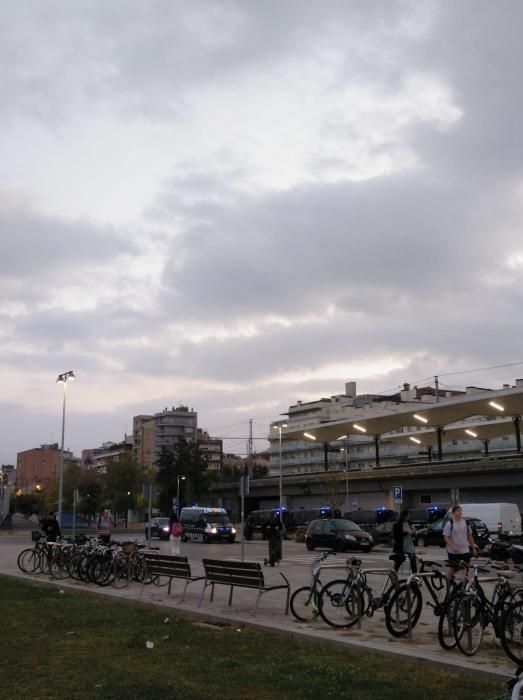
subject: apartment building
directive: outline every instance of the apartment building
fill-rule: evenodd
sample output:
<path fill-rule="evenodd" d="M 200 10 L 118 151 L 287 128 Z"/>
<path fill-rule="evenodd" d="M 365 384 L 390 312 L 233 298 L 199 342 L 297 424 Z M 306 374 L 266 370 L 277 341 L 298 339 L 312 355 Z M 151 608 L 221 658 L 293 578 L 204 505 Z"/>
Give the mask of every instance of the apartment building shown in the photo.
<path fill-rule="evenodd" d="M 16 490 L 26 494 L 39 489 L 46 484 L 58 478 L 60 465 L 60 451 L 58 443 L 40 445 L 40 448 L 34 448 L 21 452 L 17 454 L 16 476 Z M 74 457 L 73 453 L 64 449 L 64 463 L 78 463 L 78 458 Z"/>
<path fill-rule="evenodd" d="M 207 468 L 217 471 L 221 471 L 223 464 L 223 441 L 219 438 L 213 438 L 205 431 L 198 429 L 198 444 L 201 450 L 205 455 L 207 459 Z"/>
<path fill-rule="evenodd" d="M 172 449 L 181 437 L 191 442 L 198 438 L 197 413 L 185 406 L 171 407 L 171 409 L 165 408 L 162 412 L 151 415 L 139 415 L 133 417 L 133 456 L 141 464 L 149 468 L 154 468 L 163 447 Z"/>
<path fill-rule="evenodd" d="M 351 435 L 332 440 L 328 443 L 316 441 L 307 437 L 307 429 L 324 423 L 347 420 L 356 423 L 360 420 L 403 412 L 410 407 L 432 405 L 491 391 L 483 388 L 472 386 L 463 391 L 450 391 L 426 387 L 418 387 L 405 383 L 402 389 L 393 395 L 357 394 L 355 382 L 348 382 L 345 387 L 345 393 L 304 403 L 300 401 L 288 408 L 287 418 L 271 424 L 268 438 L 270 443 L 270 475 L 284 474 L 288 475 L 329 470 L 369 469 L 376 464 L 377 444 L 376 436 L 366 435 Z M 504 435 L 498 435 L 487 441 L 475 440 L 473 430 L 445 442 L 445 453 L 456 458 L 478 457 L 485 453 L 501 453 L 513 451 L 516 447 L 516 438 L 510 426 Z M 431 450 L 417 444 L 416 439 L 411 437 L 411 444 L 400 444 L 396 441 L 379 440 L 378 435 L 380 462 L 382 466 L 424 461 L 431 458 Z M 485 421 L 502 420 L 484 416 L 467 417 L 465 428 Z M 300 439 L 285 439 L 285 433 L 291 431 L 300 433 Z M 513 388 L 523 387 L 523 380 L 517 379 Z M 502 391 L 510 389 L 509 385 L 503 385 Z"/>
<path fill-rule="evenodd" d="M 107 464 L 113 460 L 119 460 L 122 455 L 131 452 L 133 447 L 133 440 L 132 436 L 125 436 L 124 440 L 119 443 L 109 442 L 105 442 L 99 447 L 86 449 L 82 450 L 80 465 L 82 469 L 98 471 L 98 473 L 105 474 L 107 471 Z"/>

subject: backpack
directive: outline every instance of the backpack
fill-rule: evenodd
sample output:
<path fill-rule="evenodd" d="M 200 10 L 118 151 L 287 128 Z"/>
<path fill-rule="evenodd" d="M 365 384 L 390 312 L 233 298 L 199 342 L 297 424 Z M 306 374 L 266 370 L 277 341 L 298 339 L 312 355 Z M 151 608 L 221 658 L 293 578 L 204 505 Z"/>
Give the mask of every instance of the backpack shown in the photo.
<path fill-rule="evenodd" d="M 177 538 L 182 536 L 183 532 L 183 528 L 180 522 L 174 522 L 172 525 L 171 532 L 172 536 Z"/>

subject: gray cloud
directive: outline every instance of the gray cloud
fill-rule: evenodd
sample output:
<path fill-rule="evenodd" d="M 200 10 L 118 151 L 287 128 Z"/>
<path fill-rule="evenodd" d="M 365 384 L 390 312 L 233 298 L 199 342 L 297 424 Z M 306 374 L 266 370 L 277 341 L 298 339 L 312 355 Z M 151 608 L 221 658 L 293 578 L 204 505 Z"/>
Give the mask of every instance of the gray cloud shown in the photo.
<path fill-rule="evenodd" d="M 213 162 L 190 157 L 165 141 L 165 177 L 138 223 L 119 227 L 42 212 L 32 205 L 32 191 L 0 198 L 0 367 L 13 376 L 28 371 L 52 376 L 71 365 L 90 383 L 112 366 L 116 385 L 138 377 L 186 379 L 193 396 L 138 397 L 113 412 L 72 412 L 71 442 L 76 450 L 120 436 L 134 413 L 153 412 L 180 400 L 195 406 L 204 428 L 242 422 L 250 414 L 275 417 L 302 396 L 339 394 L 349 377 L 310 379 L 310 369 L 398 357 L 406 366 L 385 376 L 359 379 L 359 390 L 381 390 L 449 371 L 516 361 L 523 353 L 519 324 L 523 251 L 520 241 L 523 86 L 520 79 L 522 7 L 512 2 L 427 2 L 329 3 L 328 7 L 296 0 L 250 4 L 230 1 L 203 3 L 86 2 L 73 8 L 62 0 L 41 2 L 6 3 L 0 23 L 1 91 L 0 117 L 7 137 L 35 121 L 57 137 L 80 120 L 118 119 L 122 125 L 180 125 L 191 120 L 194 100 L 214 91 L 226 102 L 220 116 L 235 108 L 227 95 L 242 97 L 245 84 L 256 90 L 266 77 L 275 77 L 293 94 L 293 79 L 306 81 L 312 66 L 325 94 L 350 88 L 352 103 L 325 113 L 314 128 L 320 145 L 304 153 L 304 176 L 287 185 L 256 189 L 248 138 L 238 124 L 237 144 L 221 141 L 212 101 L 206 102 L 208 131 L 217 142 Z M 438 84 L 462 116 L 451 124 L 415 114 L 367 144 L 368 159 L 388 158 L 391 171 L 357 182 L 326 177 L 327 173 L 353 171 L 345 144 L 360 145 L 362 123 L 350 120 L 368 91 L 375 100 L 359 120 L 372 119 L 383 103 L 405 99 L 405 87 L 414 76 L 440 108 L 443 97 L 429 93 Z M 49 440 L 58 416 L 3 404 L 0 415 L 8 433 L 1 461 L 14 461 L 14 452 Z M 502 371 L 448 380 L 457 383 L 500 382 Z M 238 391 L 198 388 L 197 381 L 238 384 Z M 304 373 L 302 383 L 267 381 L 292 371 Z M 191 341 L 191 329 L 208 330 L 208 341 Z M 300 113 L 288 127 L 289 139 L 300 126 Z M 212 337 L 215 327 L 231 331 L 231 337 Z M 285 317 L 287 327 L 267 320 L 274 316 Z M 320 147 L 335 138 L 340 150 Z M 237 331 L 252 327 L 257 333 L 247 337 Z M 83 303 L 69 301 L 74 288 Z M 284 140 L 280 146 L 282 168 L 286 157 Z M 396 168 L 407 152 L 412 162 Z"/>

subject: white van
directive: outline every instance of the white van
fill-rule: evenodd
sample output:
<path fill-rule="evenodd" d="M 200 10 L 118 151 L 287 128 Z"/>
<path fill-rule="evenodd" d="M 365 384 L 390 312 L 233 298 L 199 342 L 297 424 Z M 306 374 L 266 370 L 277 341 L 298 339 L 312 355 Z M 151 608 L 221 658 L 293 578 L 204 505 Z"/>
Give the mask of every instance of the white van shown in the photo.
<path fill-rule="evenodd" d="M 482 520 L 486 525 L 491 534 L 502 534 L 512 537 L 521 537 L 522 533 L 522 527 L 521 516 L 518 505 L 514 503 L 509 503 L 500 502 L 496 503 L 459 503 L 463 511 L 463 516 L 467 518 L 473 517 Z"/>

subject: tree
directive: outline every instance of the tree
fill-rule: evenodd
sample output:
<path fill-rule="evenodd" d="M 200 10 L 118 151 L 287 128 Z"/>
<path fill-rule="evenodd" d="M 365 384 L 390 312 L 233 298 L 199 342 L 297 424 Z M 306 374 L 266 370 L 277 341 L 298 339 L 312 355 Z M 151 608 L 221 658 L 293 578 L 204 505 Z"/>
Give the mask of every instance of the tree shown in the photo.
<path fill-rule="evenodd" d="M 88 520 L 94 520 L 102 508 L 104 493 L 104 476 L 95 471 L 89 470 L 84 470 L 81 475 L 78 486 L 79 499 L 77 505 L 77 511 L 82 514 Z"/>
<path fill-rule="evenodd" d="M 206 454 L 202 451 L 197 442 L 189 442 L 184 438 L 179 438 L 176 444 L 171 448 L 163 447 L 156 463 L 157 469 L 156 479 L 159 490 L 158 501 L 160 509 L 166 513 L 171 512 L 173 500 L 177 495 L 179 483 L 181 493 L 180 500 L 190 504 L 205 494 L 212 479 L 212 475 L 207 470 L 208 461 Z M 185 491 L 185 499 L 181 498 Z M 183 475 L 186 479 L 182 480 Z"/>
<path fill-rule="evenodd" d="M 145 479 L 145 471 L 143 467 L 136 462 L 130 453 L 123 453 L 119 458 L 115 458 L 109 461 L 107 465 L 107 472 L 105 476 L 105 486 L 103 494 L 103 505 L 111 509 L 116 513 L 126 513 L 130 509 L 135 509 L 142 492 L 142 485 Z"/>

